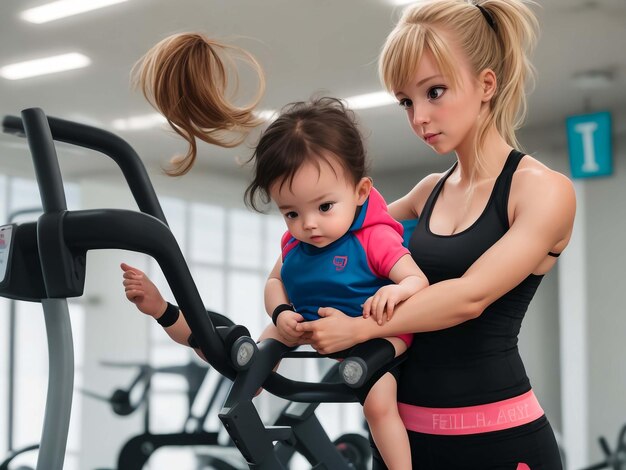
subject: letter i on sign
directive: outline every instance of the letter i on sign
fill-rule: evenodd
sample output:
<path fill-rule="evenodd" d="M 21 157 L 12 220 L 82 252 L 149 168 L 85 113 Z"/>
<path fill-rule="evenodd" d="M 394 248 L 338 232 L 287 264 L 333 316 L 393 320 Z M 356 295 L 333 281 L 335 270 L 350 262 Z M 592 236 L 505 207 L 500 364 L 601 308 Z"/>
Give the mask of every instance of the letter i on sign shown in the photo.
<path fill-rule="evenodd" d="M 573 116 L 567 118 L 567 129 L 569 156 L 571 170 L 573 178 L 583 178 L 612 175 L 612 170 L 611 116 L 609 112 L 601 112 L 597 113 Z"/>

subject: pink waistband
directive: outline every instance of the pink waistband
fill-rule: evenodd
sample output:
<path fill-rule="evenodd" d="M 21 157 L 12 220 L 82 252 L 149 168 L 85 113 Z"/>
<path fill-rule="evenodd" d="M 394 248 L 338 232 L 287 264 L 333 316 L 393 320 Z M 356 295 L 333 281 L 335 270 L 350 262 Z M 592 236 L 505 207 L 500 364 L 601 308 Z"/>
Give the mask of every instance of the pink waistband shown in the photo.
<path fill-rule="evenodd" d="M 454 408 L 431 408 L 398 403 L 399 412 L 406 428 L 411 431 L 428 434 L 445 435 L 460 435 L 475 434 L 503 430 L 529 423 L 543 416 L 544 412 L 532 390 L 519 396 L 496 402 L 482 405 Z"/>

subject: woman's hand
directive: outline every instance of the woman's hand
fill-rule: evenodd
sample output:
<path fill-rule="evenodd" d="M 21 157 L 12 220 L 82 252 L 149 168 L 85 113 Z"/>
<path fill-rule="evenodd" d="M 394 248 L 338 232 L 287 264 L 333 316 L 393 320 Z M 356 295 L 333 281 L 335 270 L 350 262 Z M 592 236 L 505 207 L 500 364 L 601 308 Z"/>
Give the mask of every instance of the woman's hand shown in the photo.
<path fill-rule="evenodd" d="M 123 283 L 127 299 L 136 305 L 141 312 L 156 318 L 163 314 L 167 308 L 167 304 L 154 284 L 142 271 L 126 264 L 122 262 L 121 267 L 124 273 L 123 276 L 124 280 Z"/>
<path fill-rule="evenodd" d="M 328 354 L 347 349 L 368 339 L 365 335 L 365 330 L 366 322 L 376 325 L 372 320 L 365 320 L 361 317 L 357 317 L 353 318 L 346 315 L 337 309 L 329 307 L 323 307 L 318 310 L 318 314 L 323 318 L 313 321 L 299 323 L 296 327 L 296 331 L 304 332 L 302 338 L 321 354 Z"/>

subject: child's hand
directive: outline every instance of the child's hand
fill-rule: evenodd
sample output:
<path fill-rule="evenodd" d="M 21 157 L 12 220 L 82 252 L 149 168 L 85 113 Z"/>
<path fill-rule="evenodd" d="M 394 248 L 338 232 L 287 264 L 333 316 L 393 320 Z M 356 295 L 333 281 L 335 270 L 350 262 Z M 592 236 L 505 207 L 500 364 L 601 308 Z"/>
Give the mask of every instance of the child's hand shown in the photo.
<path fill-rule="evenodd" d="M 156 287 L 148 277 L 141 271 L 122 262 L 121 268 L 124 272 L 123 276 L 124 280 L 123 283 L 127 299 L 136 305 L 137 308 L 142 312 L 153 317 L 158 317 L 167 309 L 167 304 Z"/>
<path fill-rule="evenodd" d="M 405 290 L 402 286 L 395 284 L 382 287 L 378 290 L 375 295 L 367 299 L 363 306 L 363 317 L 367 318 L 371 316 L 381 325 L 392 318 L 395 306 L 407 298 Z"/>
<path fill-rule="evenodd" d="M 296 330 L 296 325 L 305 319 L 299 314 L 295 312 L 285 310 L 278 317 L 276 323 L 277 328 L 282 336 L 292 344 L 299 344 L 300 338 L 304 333 Z"/>

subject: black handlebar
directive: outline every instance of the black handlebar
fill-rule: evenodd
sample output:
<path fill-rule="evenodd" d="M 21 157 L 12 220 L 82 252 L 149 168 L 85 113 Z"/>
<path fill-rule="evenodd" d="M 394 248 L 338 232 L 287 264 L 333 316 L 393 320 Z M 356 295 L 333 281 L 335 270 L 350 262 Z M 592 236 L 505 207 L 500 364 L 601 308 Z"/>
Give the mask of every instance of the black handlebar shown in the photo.
<path fill-rule="evenodd" d="M 100 152 L 110 157 L 120 168 L 140 210 L 157 218 L 166 224 L 167 222 L 153 187 L 141 160 L 135 151 L 127 142 L 111 132 L 82 124 L 48 116 L 47 119 L 52 139 L 90 149 Z M 23 119 L 15 116 L 5 116 L 2 122 L 3 132 L 22 137 L 26 136 Z M 24 111 L 31 114 L 40 112 L 45 120 L 45 114 L 36 108 L 32 108 Z"/>

